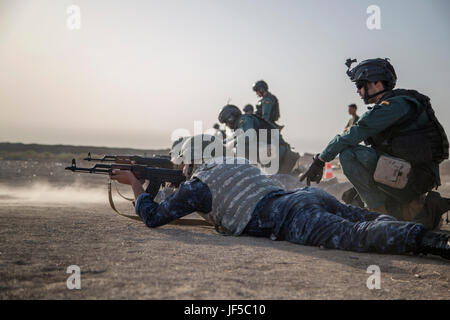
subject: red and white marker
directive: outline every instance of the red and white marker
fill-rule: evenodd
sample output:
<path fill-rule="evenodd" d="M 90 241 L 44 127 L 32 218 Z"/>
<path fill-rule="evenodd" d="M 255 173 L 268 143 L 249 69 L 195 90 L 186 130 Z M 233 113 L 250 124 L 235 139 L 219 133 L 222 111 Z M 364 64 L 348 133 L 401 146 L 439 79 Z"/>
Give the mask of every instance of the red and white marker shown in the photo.
<path fill-rule="evenodd" d="M 333 177 L 332 164 L 329 162 L 327 162 L 325 167 L 324 178 L 325 179 L 332 179 Z"/>

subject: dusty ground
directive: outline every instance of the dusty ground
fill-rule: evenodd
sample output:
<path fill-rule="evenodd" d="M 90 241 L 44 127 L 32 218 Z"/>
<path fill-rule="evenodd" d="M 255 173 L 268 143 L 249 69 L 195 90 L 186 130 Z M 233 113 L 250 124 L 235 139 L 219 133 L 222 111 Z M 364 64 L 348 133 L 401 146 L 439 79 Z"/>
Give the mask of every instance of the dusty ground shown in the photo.
<path fill-rule="evenodd" d="M 5 176 L 5 170 L 0 170 L 0 244 L 0 298 L 5 299 L 450 299 L 450 263 L 438 257 L 423 257 L 356 253 L 303 246 L 262 238 L 221 236 L 211 227 L 170 225 L 150 230 L 143 223 L 116 216 L 107 205 L 105 189 L 98 184 L 106 179 L 91 180 L 89 185 L 99 189 L 77 189 L 68 196 L 61 196 L 62 185 L 79 181 L 72 177 L 63 178 L 60 171 L 55 171 L 51 187 L 45 186 L 46 194 L 38 193 L 42 180 L 32 176 L 28 182 L 37 181 L 31 189 L 14 189 L 28 183 L 22 174 L 15 180 Z M 67 290 L 67 268 L 70 264 L 81 267 L 81 290 Z M 369 290 L 366 285 L 369 275 L 366 269 L 371 265 L 379 265 L 381 272 L 381 289 Z M 9 171 L 24 163 L 0 164 Z M 450 196 L 448 185 L 449 179 L 445 178 L 443 195 Z M 83 192 L 93 195 L 88 199 L 83 199 Z M 443 225 L 445 230 L 450 231 L 449 225 Z"/>

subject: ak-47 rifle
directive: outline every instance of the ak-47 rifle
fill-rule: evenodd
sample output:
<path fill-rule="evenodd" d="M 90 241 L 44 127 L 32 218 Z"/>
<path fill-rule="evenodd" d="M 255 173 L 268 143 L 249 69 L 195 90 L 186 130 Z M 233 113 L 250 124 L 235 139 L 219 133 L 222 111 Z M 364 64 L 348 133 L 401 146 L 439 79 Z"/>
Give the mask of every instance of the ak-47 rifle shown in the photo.
<path fill-rule="evenodd" d="M 170 156 L 166 155 L 159 155 L 151 157 L 143 157 L 135 155 L 131 156 L 124 155 L 106 155 L 101 158 L 92 158 L 90 151 L 87 157 L 83 159 L 87 161 L 110 162 L 114 162 L 120 164 L 134 164 L 160 168 L 165 168 L 169 169 L 173 168 L 173 164 L 170 160 Z"/>
<path fill-rule="evenodd" d="M 155 197 L 161 186 L 167 182 L 174 185 L 178 185 L 185 180 L 185 176 L 182 174 L 182 170 L 159 168 L 154 168 L 142 165 L 134 164 L 96 164 L 90 168 L 77 167 L 75 158 L 74 160 L 73 158 L 71 167 L 66 167 L 65 170 L 69 170 L 73 172 L 77 172 L 108 175 L 111 175 L 113 170 L 117 169 L 122 170 L 130 170 L 136 177 L 139 181 L 149 180 L 149 184 L 146 190 L 152 197 Z"/>
<path fill-rule="evenodd" d="M 144 165 L 130 164 L 96 164 L 90 168 L 77 167 L 75 158 L 74 160 L 73 158 L 71 166 L 65 168 L 65 170 L 69 170 L 73 172 L 89 173 L 94 174 L 111 175 L 113 170 L 117 169 L 130 171 L 135 175 L 137 179 L 143 183 L 148 179 L 149 183 L 145 191 L 153 198 L 156 196 L 162 186 L 166 183 L 170 183 L 174 186 L 178 186 L 186 179 L 181 170 L 148 167 Z M 132 216 L 120 213 L 115 207 L 112 199 L 111 188 L 111 179 L 108 185 L 109 202 L 113 210 L 119 214 L 126 217 L 141 220 L 136 216 Z"/>

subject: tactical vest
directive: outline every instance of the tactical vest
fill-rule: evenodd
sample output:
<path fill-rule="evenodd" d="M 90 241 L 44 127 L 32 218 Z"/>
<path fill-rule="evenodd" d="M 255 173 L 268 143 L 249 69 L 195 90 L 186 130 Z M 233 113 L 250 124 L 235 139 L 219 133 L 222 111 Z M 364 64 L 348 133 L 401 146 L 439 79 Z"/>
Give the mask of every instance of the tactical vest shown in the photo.
<path fill-rule="evenodd" d="M 282 186 L 262 173 L 260 169 L 249 164 L 247 160 L 240 158 L 215 158 L 197 168 L 193 175 L 207 185 L 211 192 L 212 196 L 212 209 L 210 213 L 201 215 L 207 220 L 213 223 L 216 227 L 217 232 L 221 228 L 225 234 L 240 235 L 248 224 L 259 201 L 270 192 L 282 189 Z"/>
<path fill-rule="evenodd" d="M 397 89 L 387 93 L 382 99 L 385 100 L 397 96 L 404 96 L 414 110 L 408 117 L 400 122 L 380 133 L 368 139 L 366 143 L 372 145 L 375 149 L 406 160 L 410 162 L 414 165 L 418 165 L 429 162 L 433 162 L 440 163 L 444 160 L 449 158 L 449 142 L 444 129 L 437 119 L 428 97 L 414 90 Z M 425 124 L 417 128 L 412 129 L 408 129 L 424 112 L 428 115 L 429 121 Z"/>
<path fill-rule="evenodd" d="M 274 103 L 271 116 L 271 120 L 274 122 L 278 120 L 280 116 L 279 103 L 277 98 L 273 95 L 271 95 L 275 102 Z"/>
<path fill-rule="evenodd" d="M 279 103 L 277 98 L 269 92 L 267 94 L 267 98 L 270 98 L 274 100 L 269 121 L 274 122 L 278 120 L 280 116 Z M 255 114 L 260 117 L 262 117 L 262 106 L 264 99 L 264 97 L 257 103 L 256 108 L 256 112 Z"/>

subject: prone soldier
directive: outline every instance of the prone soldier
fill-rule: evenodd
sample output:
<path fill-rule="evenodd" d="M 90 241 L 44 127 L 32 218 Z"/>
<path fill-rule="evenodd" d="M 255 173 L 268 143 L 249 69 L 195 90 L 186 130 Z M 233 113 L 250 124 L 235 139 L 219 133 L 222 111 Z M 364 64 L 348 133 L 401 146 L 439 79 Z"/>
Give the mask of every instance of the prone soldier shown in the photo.
<path fill-rule="evenodd" d="M 173 195 L 160 203 L 156 203 L 150 194 L 146 193 L 132 172 L 119 170 L 113 171 L 112 178 L 122 183 L 131 185 L 136 201 L 135 212 L 149 228 L 161 226 L 194 212 L 198 213 L 221 233 L 234 236 L 245 235 L 283 240 L 304 245 L 323 246 L 327 248 L 363 252 L 371 252 L 399 254 L 413 253 L 434 254 L 450 260 L 450 235 L 429 231 L 423 225 L 413 222 L 398 221 L 393 217 L 369 211 L 365 209 L 342 204 L 336 199 L 320 189 L 308 187 L 287 192 L 255 166 L 249 164 L 245 159 L 217 157 L 215 153 L 206 150 L 219 150 L 224 146 L 211 135 L 209 141 L 202 135 L 197 140 L 195 136 L 184 142 L 180 155 L 181 161 L 184 165 L 183 172 L 187 179 Z M 218 144 L 214 149 L 210 148 L 210 144 Z"/>

